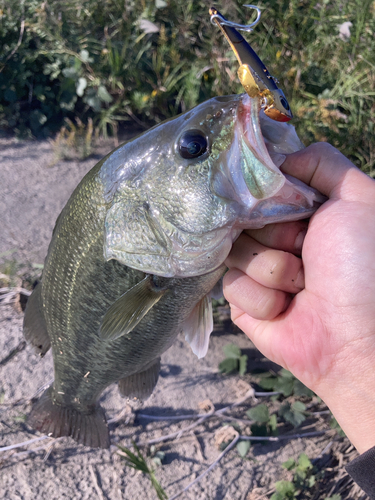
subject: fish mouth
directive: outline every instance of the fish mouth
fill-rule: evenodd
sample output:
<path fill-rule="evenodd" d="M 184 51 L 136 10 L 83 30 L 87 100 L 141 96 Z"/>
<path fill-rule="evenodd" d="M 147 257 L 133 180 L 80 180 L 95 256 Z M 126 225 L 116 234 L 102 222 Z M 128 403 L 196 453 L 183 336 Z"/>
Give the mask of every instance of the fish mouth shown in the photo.
<path fill-rule="evenodd" d="M 320 192 L 291 176 L 285 175 L 278 169 L 285 159 L 285 155 L 299 150 L 304 147 L 296 134 L 293 126 L 285 123 L 276 122 L 265 116 L 261 110 L 259 100 L 243 94 L 239 103 L 237 113 L 237 130 L 235 134 L 241 151 L 240 174 L 248 189 L 248 197 L 252 198 L 250 219 L 252 228 L 257 220 L 260 227 L 270 223 L 287 221 L 310 217 L 326 199 Z M 254 204 L 255 199 L 259 201 Z"/>

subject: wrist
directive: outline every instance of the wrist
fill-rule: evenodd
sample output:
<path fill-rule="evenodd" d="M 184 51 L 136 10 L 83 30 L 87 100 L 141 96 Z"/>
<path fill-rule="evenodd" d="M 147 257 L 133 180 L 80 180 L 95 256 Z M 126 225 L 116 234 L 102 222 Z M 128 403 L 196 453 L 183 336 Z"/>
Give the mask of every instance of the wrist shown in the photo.
<path fill-rule="evenodd" d="M 368 380 L 358 380 L 354 383 L 352 378 L 347 384 L 340 383 L 340 387 L 332 388 L 322 392 L 321 397 L 330 409 L 342 429 L 350 441 L 356 448 L 360 454 L 375 446 L 375 384 Z M 358 371 L 363 369 L 361 366 Z M 366 373 L 365 369 L 362 373 Z"/>

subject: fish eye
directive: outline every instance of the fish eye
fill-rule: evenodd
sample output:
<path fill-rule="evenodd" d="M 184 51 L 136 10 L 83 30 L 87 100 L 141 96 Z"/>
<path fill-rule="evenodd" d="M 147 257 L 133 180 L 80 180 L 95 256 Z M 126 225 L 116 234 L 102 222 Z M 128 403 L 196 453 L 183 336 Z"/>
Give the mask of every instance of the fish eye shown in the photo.
<path fill-rule="evenodd" d="M 180 154 L 183 158 L 188 159 L 196 158 L 202 155 L 206 152 L 207 148 L 207 140 L 204 134 L 199 130 L 193 129 L 185 132 L 183 134 L 180 138 L 178 144 L 178 149 Z"/>

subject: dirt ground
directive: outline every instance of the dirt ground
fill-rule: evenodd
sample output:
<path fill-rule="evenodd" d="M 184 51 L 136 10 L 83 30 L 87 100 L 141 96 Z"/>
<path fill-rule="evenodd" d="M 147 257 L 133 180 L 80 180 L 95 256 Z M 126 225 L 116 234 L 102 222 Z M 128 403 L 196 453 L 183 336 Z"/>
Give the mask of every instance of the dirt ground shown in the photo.
<path fill-rule="evenodd" d="M 110 450 L 91 449 L 77 444 L 69 438 L 48 438 L 13 449 L 0 450 L 0 498 L 32 500 L 89 499 L 109 500 L 128 499 L 156 499 L 156 494 L 148 477 L 126 466 L 115 444 L 130 447 L 133 440 L 139 444 L 143 452 L 150 452 L 151 441 L 181 430 L 179 435 L 157 442 L 151 452 L 163 451 L 165 455 L 160 466 L 156 467 L 156 476 L 171 499 L 208 469 L 222 452 L 218 447 L 218 432 L 224 424 L 233 425 L 242 434 L 247 434 L 249 426 L 243 421 L 247 409 L 265 398 L 252 396 L 235 408 L 200 420 L 195 418 L 170 421 L 168 417 L 203 414 L 206 409 L 200 403 L 210 399 L 215 411 L 241 400 L 253 381 L 251 374 L 223 376 L 217 367 L 223 359 L 223 346 L 234 342 L 248 355 L 250 368 L 269 365 L 244 335 L 237 331 L 229 321 L 224 321 L 212 335 L 208 355 L 199 361 L 183 339 L 179 339 L 162 357 L 161 376 L 152 397 L 140 407 L 131 407 L 119 394 L 115 384 L 107 389 L 100 399 L 110 422 L 112 445 Z M 55 220 L 80 179 L 113 145 L 106 143 L 101 145 L 96 155 L 85 161 L 55 161 L 50 142 L 20 142 L 15 139 L 0 139 L 0 266 L 7 261 L 38 273 L 38 264 L 43 264 Z M 235 447 L 226 453 L 216 466 L 178 498 L 193 500 L 254 500 L 271 498 L 276 480 L 291 479 L 291 474 L 280 466 L 291 457 L 296 458 L 304 451 L 317 469 L 317 484 L 311 491 L 302 493 L 298 498 L 324 499 L 339 493 L 342 499 L 367 499 L 365 495 L 350 481 L 343 466 L 356 455 L 348 441 L 330 430 L 328 416 L 323 413 L 307 419 L 297 430 L 283 426 L 278 433 L 283 436 L 294 436 L 322 430 L 322 435 L 288 439 L 253 445 L 245 458 L 241 458 Z M 51 352 L 42 359 L 38 358 L 28 346 L 22 349 L 22 328 L 23 314 L 16 295 L 0 303 L 0 447 L 6 447 L 41 437 L 29 428 L 24 418 L 31 408 L 30 399 L 54 377 Z M 324 404 L 315 402 L 314 411 L 325 409 Z M 21 351 L 13 353 L 18 345 Z M 13 287 L 21 284 L 16 280 Z"/>

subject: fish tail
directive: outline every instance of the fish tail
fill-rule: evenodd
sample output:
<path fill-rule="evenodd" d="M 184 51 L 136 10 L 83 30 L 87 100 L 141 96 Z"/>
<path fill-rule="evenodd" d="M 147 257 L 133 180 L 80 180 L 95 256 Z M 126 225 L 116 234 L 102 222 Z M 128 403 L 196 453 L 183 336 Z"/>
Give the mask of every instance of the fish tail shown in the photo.
<path fill-rule="evenodd" d="M 54 402 L 53 391 L 52 385 L 43 394 L 34 406 L 28 418 L 27 423 L 34 429 L 53 437 L 69 436 L 79 443 L 94 448 L 109 448 L 110 444 L 109 433 L 104 411 L 100 406 L 96 406 L 91 413 L 85 413 L 81 412 L 75 408 L 64 406 Z"/>

